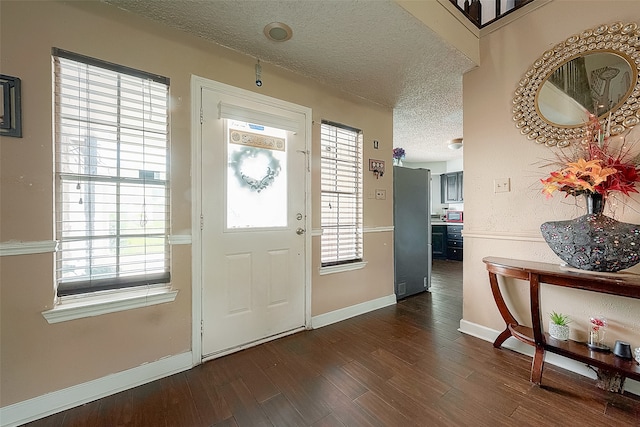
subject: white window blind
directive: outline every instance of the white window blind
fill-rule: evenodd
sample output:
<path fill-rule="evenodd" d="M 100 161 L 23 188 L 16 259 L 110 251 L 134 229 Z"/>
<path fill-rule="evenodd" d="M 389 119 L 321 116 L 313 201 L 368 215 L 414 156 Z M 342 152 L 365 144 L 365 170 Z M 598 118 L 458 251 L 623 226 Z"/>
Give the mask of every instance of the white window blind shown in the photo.
<path fill-rule="evenodd" d="M 56 283 L 58 296 L 170 282 L 169 253 L 168 100 L 169 79 L 53 48 L 54 92 L 54 130 L 56 177 L 56 237 L 59 242 L 56 258 Z"/>
<path fill-rule="evenodd" d="M 362 131 L 341 125 L 323 121 L 321 128 L 321 224 L 322 229 L 321 246 L 321 266 L 328 266 L 362 261 L 363 255 L 363 240 L 362 233 L 363 223 L 362 200 Z"/>

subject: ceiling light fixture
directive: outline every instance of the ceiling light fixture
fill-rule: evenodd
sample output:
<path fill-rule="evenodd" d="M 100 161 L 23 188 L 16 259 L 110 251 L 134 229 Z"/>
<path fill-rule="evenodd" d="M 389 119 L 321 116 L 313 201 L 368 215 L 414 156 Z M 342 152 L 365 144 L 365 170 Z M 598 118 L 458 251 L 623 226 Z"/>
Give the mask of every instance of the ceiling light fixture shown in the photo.
<path fill-rule="evenodd" d="M 452 150 L 457 150 L 463 147 L 463 138 L 456 138 L 449 141 L 448 142 L 448 148 Z"/>
<path fill-rule="evenodd" d="M 270 40 L 279 42 L 283 42 L 291 39 L 292 35 L 292 29 L 287 25 L 283 23 L 279 22 L 273 22 L 268 24 L 264 28 L 264 33 L 266 37 Z"/>

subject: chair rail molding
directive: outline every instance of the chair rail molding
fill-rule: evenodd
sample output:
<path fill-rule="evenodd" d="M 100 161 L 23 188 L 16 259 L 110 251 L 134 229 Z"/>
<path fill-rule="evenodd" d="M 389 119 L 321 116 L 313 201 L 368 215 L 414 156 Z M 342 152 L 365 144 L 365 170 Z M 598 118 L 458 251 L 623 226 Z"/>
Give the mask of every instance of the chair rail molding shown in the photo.
<path fill-rule="evenodd" d="M 26 255 L 56 252 L 58 243 L 56 240 L 30 241 L 25 241 L 12 240 L 4 242 L 0 242 L 0 257 L 5 256 Z M 169 235 L 169 243 L 172 245 L 182 245 L 191 244 L 191 235 L 187 234 L 183 235 Z"/>
<path fill-rule="evenodd" d="M 0 242 L 0 256 L 26 255 L 55 252 L 57 245 L 57 241 L 53 240 L 35 241 L 13 241 Z"/>
<path fill-rule="evenodd" d="M 463 238 L 500 240 L 523 241 L 531 242 L 546 243 L 540 232 L 526 231 L 510 231 L 508 232 L 502 231 L 480 230 L 466 229 L 463 230 Z"/>

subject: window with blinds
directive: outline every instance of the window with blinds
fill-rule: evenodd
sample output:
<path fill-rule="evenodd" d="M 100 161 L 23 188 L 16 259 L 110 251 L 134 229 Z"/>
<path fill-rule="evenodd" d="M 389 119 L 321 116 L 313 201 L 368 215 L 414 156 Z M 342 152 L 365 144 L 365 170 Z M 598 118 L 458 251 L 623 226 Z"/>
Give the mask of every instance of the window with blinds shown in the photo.
<path fill-rule="evenodd" d="M 363 261 L 363 239 L 362 234 L 363 222 L 362 199 L 362 131 L 342 125 L 323 121 L 321 127 L 321 225 L 322 229 L 321 246 L 321 266 L 330 266 Z"/>
<path fill-rule="evenodd" d="M 52 52 L 54 79 L 54 127 L 56 196 L 55 221 L 58 249 L 56 253 L 56 289 L 59 296 L 170 282 L 169 255 L 168 101 L 169 79 L 54 48 Z"/>

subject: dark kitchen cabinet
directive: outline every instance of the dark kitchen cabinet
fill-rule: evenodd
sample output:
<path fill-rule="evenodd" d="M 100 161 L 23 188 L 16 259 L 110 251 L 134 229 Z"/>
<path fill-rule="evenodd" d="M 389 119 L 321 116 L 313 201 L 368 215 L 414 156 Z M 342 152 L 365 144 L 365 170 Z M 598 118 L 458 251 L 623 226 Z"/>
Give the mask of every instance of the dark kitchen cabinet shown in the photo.
<path fill-rule="evenodd" d="M 458 203 L 463 202 L 463 171 L 450 173 L 441 174 L 441 203 Z"/>
<path fill-rule="evenodd" d="M 463 242 L 462 233 L 463 225 L 447 225 L 447 240 L 446 238 L 447 246 L 447 259 L 461 261 L 463 260 Z"/>
<path fill-rule="evenodd" d="M 432 225 L 432 255 L 433 259 L 447 259 L 447 225 Z"/>

